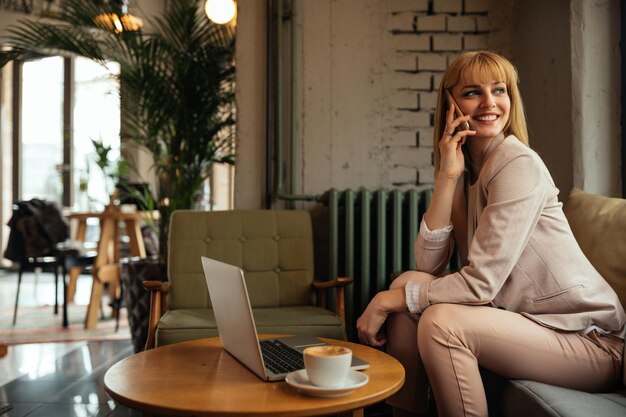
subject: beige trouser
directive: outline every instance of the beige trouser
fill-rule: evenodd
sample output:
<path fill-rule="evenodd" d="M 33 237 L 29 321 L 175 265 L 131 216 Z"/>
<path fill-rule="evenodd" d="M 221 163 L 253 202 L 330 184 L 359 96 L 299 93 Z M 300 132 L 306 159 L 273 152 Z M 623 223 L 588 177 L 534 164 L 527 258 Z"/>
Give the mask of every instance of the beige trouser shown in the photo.
<path fill-rule="evenodd" d="M 406 372 L 406 381 L 402 389 L 387 401 L 393 406 L 416 413 L 426 411 L 429 380 L 435 397 L 439 416 L 488 416 L 487 403 L 479 370 L 479 366 L 507 378 L 532 380 L 574 389 L 592 392 L 610 390 L 615 387 L 621 376 L 623 340 L 609 336 L 599 336 L 595 331 L 586 336 L 573 332 L 564 332 L 546 328 L 519 314 L 490 307 L 447 304 L 437 304 L 427 308 L 421 316 L 404 313 L 391 314 L 387 321 L 388 352 L 404 365 Z"/>

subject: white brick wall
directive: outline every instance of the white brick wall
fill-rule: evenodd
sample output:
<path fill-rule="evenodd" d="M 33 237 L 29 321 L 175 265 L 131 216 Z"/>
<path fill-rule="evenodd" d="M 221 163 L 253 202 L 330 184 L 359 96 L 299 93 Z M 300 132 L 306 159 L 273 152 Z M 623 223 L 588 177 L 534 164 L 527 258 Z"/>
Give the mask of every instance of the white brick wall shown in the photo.
<path fill-rule="evenodd" d="M 433 35 L 432 41 L 432 45 L 433 51 L 461 51 L 463 48 L 463 36 L 458 34 L 439 34 L 437 35 Z"/>
<path fill-rule="evenodd" d="M 391 86 L 394 90 L 407 89 L 426 90 L 430 91 L 432 88 L 432 74 L 424 72 L 402 72 L 398 71 L 390 77 Z"/>
<path fill-rule="evenodd" d="M 418 147 L 418 131 L 412 129 L 410 130 L 397 130 L 386 142 L 387 146 L 392 147 Z"/>
<path fill-rule="evenodd" d="M 423 152 L 418 148 L 414 146 L 406 147 L 402 147 L 400 146 L 390 150 L 390 156 L 392 160 L 398 165 L 411 167 L 416 164 L 419 166 L 426 166 L 430 165 L 432 160 L 431 153 Z"/>
<path fill-rule="evenodd" d="M 446 56 L 442 54 L 424 53 L 418 53 L 417 56 L 417 71 L 444 71 L 447 67 L 447 63 Z"/>
<path fill-rule="evenodd" d="M 446 29 L 446 15 L 427 15 L 425 16 L 417 16 L 416 25 L 416 30 L 419 32 L 431 31 L 436 32 L 444 32 Z"/>
<path fill-rule="evenodd" d="M 465 13 L 486 13 L 489 11 L 489 7 L 491 2 L 490 0 L 465 0 Z"/>
<path fill-rule="evenodd" d="M 392 170 L 391 177 L 392 184 L 398 186 L 408 184 L 414 184 L 418 183 L 418 174 L 416 170 L 413 166 L 403 166 L 395 165 Z"/>
<path fill-rule="evenodd" d="M 418 129 L 416 133 L 417 146 L 422 149 L 432 149 L 433 145 L 433 139 L 434 129 L 431 125 L 431 127 L 427 127 Z"/>
<path fill-rule="evenodd" d="M 427 166 L 418 168 L 417 173 L 417 178 L 418 184 L 424 184 L 433 183 L 434 173 L 434 167 L 432 164 L 431 166 Z"/>
<path fill-rule="evenodd" d="M 487 48 L 488 43 L 487 42 L 487 35 L 468 35 L 464 37 L 464 50 L 476 50 L 483 49 Z"/>
<path fill-rule="evenodd" d="M 478 16 L 474 19 L 476 19 L 477 31 L 480 32 L 488 32 L 490 28 L 490 25 L 489 20 L 487 16 Z"/>
<path fill-rule="evenodd" d="M 387 7 L 388 12 L 393 13 L 408 11 L 417 12 L 421 12 L 426 13 L 428 10 L 428 0 L 384 0 Z"/>
<path fill-rule="evenodd" d="M 417 69 L 417 61 L 415 53 L 405 52 L 400 52 L 398 53 L 394 53 L 392 57 L 388 61 L 388 67 L 394 70 L 399 71 L 410 71 L 415 72 Z"/>
<path fill-rule="evenodd" d="M 433 0 L 433 9 L 434 13 L 461 13 L 463 6 L 463 0 Z"/>
<path fill-rule="evenodd" d="M 391 103 L 394 108 L 399 109 L 407 109 L 416 110 L 418 107 L 418 93 L 414 91 L 408 90 L 400 90 L 391 95 Z"/>
<path fill-rule="evenodd" d="M 416 15 L 412 12 L 402 12 L 393 14 L 390 18 L 390 25 L 394 31 L 399 32 L 413 32 L 415 29 L 415 25 Z"/>
<path fill-rule="evenodd" d="M 431 116 L 429 112 L 419 111 L 414 111 L 400 110 L 395 113 L 394 117 L 391 121 L 392 126 L 399 128 L 416 127 L 414 128 L 423 127 L 429 127 L 431 124 Z"/>
<path fill-rule="evenodd" d="M 471 16 L 451 16 L 447 18 L 447 32 L 476 32 L 476 25 L 477 17 Z"/>
<path fill-rule="evenodd" d="M 386 66 L 390 72 L 388 87 L 394 89 L 389 96 L 389 105 L 393 113 L 389 119 L 390 133 L 385 141 L 389 156 L 395 165 L 390 178 L 396 186 L 429 184 L 433 182 L 434 168 L 432 164 L 433 144 L 433 117 L 436 107 L 438 87 L 443 73 L 447 67 L 462 51 L 488 48 L 488 35 L 490 28 L 488 14 L 491 0 L 385 0 L 387 4 L 390 55 L 386 58 Z"/>
<path fill-rule="evenodd" d="M 429 51 L 431 46 L 431 35 L 418 35 L 413 33 L 411 34 L 399 34 L 394 37 L 394 46 L 396 50 L 401 51 Z"/>
<path fill-rule="evenodd" d="M 433 90 L 437 91 L 439 87 L 442 77 L 443 74 L 441 73 L 437 74 L 434 74 L 432 77 L 432 85 Z"/>
<path fill-rule="evenodd" d="M 428 92 L 419 92 L 419 110 L 436 110 L 437 92 L 435 91 L 430 91 Z"/>

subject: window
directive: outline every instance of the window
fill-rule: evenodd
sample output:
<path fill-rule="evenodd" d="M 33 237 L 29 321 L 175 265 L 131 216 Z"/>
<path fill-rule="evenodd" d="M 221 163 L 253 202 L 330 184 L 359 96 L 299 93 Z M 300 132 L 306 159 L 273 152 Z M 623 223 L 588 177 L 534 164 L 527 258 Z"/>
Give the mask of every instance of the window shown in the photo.
<path fill-rule="evenodd" d="M 62 175 L 58 170 L 63 164 L 63 59 L 59 57 L 48 57 L 40 59 L 25 61 L 22 66 L 20 123 L 21 131 L 21 157 L 18 165 L 21 189 L 17 192 L 18 200 L 28 200 L 35 197 L 62 203 L 63 191 Z"/>
<path fill-rule="evenodd" d="M 106 67 L 84 58 L 75 58 L 74 63 L 74 81 L 73 136 L 73 164 L 74 180 L 73 184 L 75 197 L 74 206 L 79 209 L 85 209 L 85 203 L 92 206 L 106 205 L 115 185 L 106 179 L 94 161 L 94 149 L 91 139 L 96 140 L 107 146 L 111 146 L 112 151 L 109 155 L 109 160 L 114 161 L 120 157 L 120 120 L 119 82 L 110 75 L 119 75 L 119 64 L 110 62 Z M 86 196 L 88 201 L 84 201 Z"/>
<path fill-rule="evenodd" d="M 77 210 L 100 209 L 107 203 L 114 186 L 105 176 L 95 162 L 95 152 L 92 139 L 112 148 L 108 160 L 117 160 L 120 152 L 120 122 L 119 83 L 111 74 L 119 74 L 119 65 L 110 62 L 106 67 L 84 58 L 43 57 L 17 63 L 14 90 L 14 95 L 19 97 L 17 132 L 14 136 L 17 161 L 13 171 L 15 200 L 38 198 L 54 201 Z"/>

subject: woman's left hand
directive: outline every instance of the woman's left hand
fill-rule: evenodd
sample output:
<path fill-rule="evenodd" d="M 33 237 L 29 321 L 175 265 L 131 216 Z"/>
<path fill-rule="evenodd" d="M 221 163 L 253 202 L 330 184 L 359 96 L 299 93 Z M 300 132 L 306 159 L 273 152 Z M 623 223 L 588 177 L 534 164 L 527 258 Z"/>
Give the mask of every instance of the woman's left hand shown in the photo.
<path fill-rule="evenodd" d="M 379 334 L 380 329 L 390 312 L 398 312 L 406 310 L 406 305 L 404 288 L 399 288 L 380 292 L 371 300 L 363 314 L 358 318 L 356 325 L 359 339 L 362 344 L 378 347 L 386 344 L 386 338 L 383 334 Z"/>

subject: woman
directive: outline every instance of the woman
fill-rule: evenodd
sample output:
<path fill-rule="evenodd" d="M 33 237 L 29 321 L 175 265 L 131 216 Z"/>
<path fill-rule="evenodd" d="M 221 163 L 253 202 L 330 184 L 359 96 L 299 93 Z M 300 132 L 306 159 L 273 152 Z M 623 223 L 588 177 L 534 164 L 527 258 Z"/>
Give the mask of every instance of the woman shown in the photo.
<path fill-rule="evenodd" d="M 533 380 L 585 391 L 609 390 L 617 384 L 620 377 L 626 315 L 615 293 L 588 261 L 577 244 L 557 199 L 558 191 L 544 163 L 528 146 L 527 130 L 516 71 L 510 62 L 492 51 L 464 52 L 447 69 L 440 84 L 435 127 L 435 185 L 430 205 L 424 216 L 415 245 L 416 271 L 406 272 L 394 280 L 389 290 L 376 294 L 356 324 L 361 343 L 378 346 L 388 343 L 387 351 L 402 362 L 407 372 L 405 386 L 389 401 L 394 408 L 394 415 L 418 415 L 428 410 L 429 381 L 440 416 L 486 416 L 488 412 L 479 366 L 508 378 Z M 463 267 L 458 272 L 443 274 L 456 243 Z M 387 337 L 379 332 L 385 320 Z M 454 99 L 460 110 L 455 115 Z"/>

